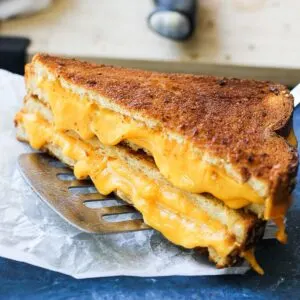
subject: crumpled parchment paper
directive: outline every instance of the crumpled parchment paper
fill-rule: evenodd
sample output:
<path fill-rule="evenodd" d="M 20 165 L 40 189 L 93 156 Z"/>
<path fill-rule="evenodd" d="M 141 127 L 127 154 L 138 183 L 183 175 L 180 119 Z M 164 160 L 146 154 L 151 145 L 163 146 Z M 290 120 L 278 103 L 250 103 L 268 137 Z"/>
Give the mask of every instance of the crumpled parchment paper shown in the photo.
<path fill-rule="evenodd" d="M 87 278 L 123 275 L 144 276 L 240 274 L 244 273 L 250 268 L 246 263 L 239 267 L 217 270 L 215 266 L 208 262 L 206 257 L 198 254 L 191 250 L 186 250 L 176 246 L 164 239 L 161 234 L 153 230 L 130 233 L 102 235 L 83 233 L 63 220 L 43 202 L 38 197 L 25 182 L 17 168 L 17 159 L 20 154 L 31 150 L 28 146 L 16 140 L 13 122 L 14 115 L 22 105 L 22 99 L 25 93 L 23 77 L 0 70 L 0 176 L 0 256 L 29 263 L 38 266 L 70 275 L 76 278 Z M 268 237 L 274 236 L 274 227 L 270 226 L 267 233 Z"/>

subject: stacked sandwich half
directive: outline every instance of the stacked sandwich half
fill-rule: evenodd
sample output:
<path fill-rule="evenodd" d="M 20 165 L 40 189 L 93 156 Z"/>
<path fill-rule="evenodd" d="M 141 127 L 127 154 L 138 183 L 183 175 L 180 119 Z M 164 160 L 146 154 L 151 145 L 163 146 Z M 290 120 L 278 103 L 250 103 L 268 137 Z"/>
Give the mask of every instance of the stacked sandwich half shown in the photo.
<path fill-rule="evenodd" d="M 291 200 L 290 195 L 293 189 L 298 162 L 295 139 L 292 129 L 293 98 L 285 87 L 274 83 L 178 74 L 165 74 L 93 64 L 38 54 L 26 68 L 25 74 L 27 93 L 22 110 L 15 117 L 18 139 L 29 143 L 34 148 L 46 151 L 71 166 L 79 179 L 90 177 L 101 194 L 114 192 L 141 212 L 146 223 L 160 232 L 172 242 L 183 247 L 205 249 L 213 262 L 219 267 L 231 266 L 243 258 L 247 259 L 258 272 L 262 272 L 253 255 L 254 246 L 263 234 L 266 221 L 273 220 L 278 226 L 277 239 L 286 242 L 284 219 Z"/>

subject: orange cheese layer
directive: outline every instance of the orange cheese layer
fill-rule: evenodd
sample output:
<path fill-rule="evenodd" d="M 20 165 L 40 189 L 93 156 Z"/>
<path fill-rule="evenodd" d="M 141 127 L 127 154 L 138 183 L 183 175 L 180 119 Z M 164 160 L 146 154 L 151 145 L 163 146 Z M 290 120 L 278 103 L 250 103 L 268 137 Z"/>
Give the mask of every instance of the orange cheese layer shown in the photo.
<path fill-rule="evenodd" d="M 81 179 L 89 176 L 101 194 L 108 194 L 114 191 L 119 191 L 126 195 L 131 200 L 133 204 L 142 214 L 146 223 L 152 227 L 158 230 L 167 238 L 174 243 L 187 248 L 204 247 L 213 247 L 221 257 L 225 257 L 230 253 L 237 244 L 234 236 L 228 231 L 227 227 L 209 215 L 193 202 L 186 198 L 181 192 L 175 191 L 169 186 L 161 186 L 153 180 L 140 173 L 133 170 L 124 162 L 119 159 L 105 156 L 95 152 L 94 148 L 89 144 L 67 135 L 63 132 L 55 130 L 52 125 L 37 114 L 23 113 L 19 113 L 17 119 L 22 120 L 26 132 L 30 143 L 33 148 L 39 149 L 49 143 L 53 144 L 59 147 L 64 155 L 76 161 L 74 171 L 77 178 Z"/>
<path fill-rule="evenodd" d="M 54 123 L 57 130 L 74 130 L 80 135 L 82 139 L 88 139 L 96 135 L 103 144 L 108 145 L 115 145 L 124 140 L 129 141 L 149 151 L 153 156 L 157 166 L 162 174 L 172 183 L 176 186 L 184 190 L 195 193 L 199 193 L 208 192 L 220 199 L 228 206 L 235 209 L 241 208 L 253 203 L 264 204 L 265 199 L 261 197 L 246 183 L 238 183 L 227 175 L 224 169 L 206 162 L 193 151 L 189 143 L 185 143 L 181 144 L 174 140 L 167 139 L 161 133 L 139 124 L 135 121 L 110 110 L 102 108 L 98 105 L 89 101 L 87 97 L 81 97 L 63 88 L 58 81 L 41 81 L 38 85 L 49 102 L 54 116 Z"/>
<path fill-rule="evenodd" d="M 287 235 L 285 231 L 285 224 L 284 217 L 280 217 L 282 218 L 277 218 L 273 220 L 276 225 L 277 225 L 278 229 L 276 236 L 277 240 L 278 240 L 282 243 L 287 243 Z"/>
<path fill-rule="evenodd" d="M 252 249 L 245 251 L 243 254 L 243 256 L 248 262 L 251 266 L 258 274 L 263 275 L 264 273 L 263 269 L 260 266 L 257 262 L 255 257 L 253 249 Z"/>
<path fill-rule="evenodd" d="M 289 133 L 288 137 L 286 138 L 287 140 L 292 146 L 297 147 L 297 139 L 294 133 L 294 132 L 293 128 Z"/>

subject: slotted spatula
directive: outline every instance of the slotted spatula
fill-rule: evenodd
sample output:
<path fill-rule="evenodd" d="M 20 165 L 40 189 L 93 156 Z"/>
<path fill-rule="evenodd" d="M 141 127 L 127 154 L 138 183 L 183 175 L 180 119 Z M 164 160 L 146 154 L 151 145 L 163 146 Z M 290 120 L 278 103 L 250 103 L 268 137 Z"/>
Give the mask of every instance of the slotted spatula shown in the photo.
<path fill-rule="evenodd" d="M 141 230 L 150 229 L 143 221 L 139 214 L 139 219 L 126 219 L 127 214 L 138 214 L 134 207 L 120 200 L 114 195 L 105 196 L 98 193 L 91 180 L 76 180 L 72 172 L 68 167 L 44 153 L 30 153 L 20 155 L 18 161 L 19 168 L 25 179 L 42 200 L 48 204 L 51 208 L 67 221 L 79 229 L 87 232 L 104 234 L 109 233 L 116 233 Z M 109 202 L 114 202 L 113 206 L 106 206 L 100 205 Z M 121 215 L 122 221 L 117 221 Z"/>

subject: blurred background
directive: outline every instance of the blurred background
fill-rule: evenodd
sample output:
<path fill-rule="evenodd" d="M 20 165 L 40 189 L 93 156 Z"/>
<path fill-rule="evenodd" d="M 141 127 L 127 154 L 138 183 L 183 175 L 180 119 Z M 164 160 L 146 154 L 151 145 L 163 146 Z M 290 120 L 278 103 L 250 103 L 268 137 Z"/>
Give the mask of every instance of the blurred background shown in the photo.
<path fill-rule="evenodd" d="M 98 62 L 168 72 L 181 72 L 273 80 L 292 86 L 300 82 L 300 0 L 184 0 L 180 1 L 170 0 L 161 1 L 145 0 L 39 0 L 0 0 L 0 67 L 21 74 L 26 61 L 30 60 L 35 53 L 40 52 Z"/>

